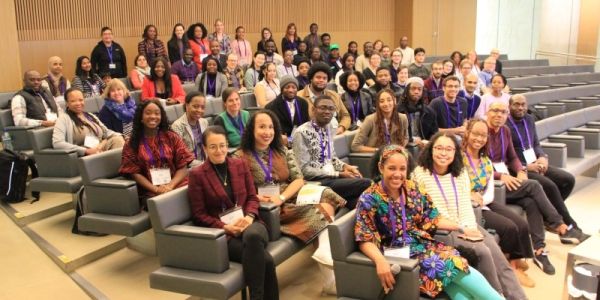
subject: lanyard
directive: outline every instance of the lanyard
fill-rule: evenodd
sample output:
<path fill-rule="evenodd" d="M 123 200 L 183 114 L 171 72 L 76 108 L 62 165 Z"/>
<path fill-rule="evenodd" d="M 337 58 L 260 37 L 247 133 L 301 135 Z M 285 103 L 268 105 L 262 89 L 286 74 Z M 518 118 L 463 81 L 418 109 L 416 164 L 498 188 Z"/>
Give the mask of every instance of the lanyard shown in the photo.
<path fill-rule="evenodd" d="M 110 61 L 111 65 L 113 62 L 113 49 L 112 44 L 110 47 L 106 47 L 106 48 Z"/>
<path fill-rule="evenodd" d="M 458 199 L 458 195 L 456 185 L 454 179 L 454 178 L 451 174 L 451 182 L 452 184 L 455 197 L 455 201 L 457 214 L 457 218 L 460 219 L 460 213 Z M 442 187 L 438 177 L 436 173 L 434 172 L 433 171 L 433 176 L 445 202 L 447 207 L 449 208 L 449 205 L 448 200 Z"/>
<path fill-rule="evenodd" d="M 403 189 L 401 187 L 400 192 L 400 200 L 402 228 L 403 241 L 406 245 L 407 240 L 408 242 L 407 226 L 406 224 L 407 220 L 405 208 L 405 198 L 403 193 Z M 390 221 L 392 226 L 392 245 L 397 238 L 396 235 L 397 223 L 396 214 L 394 208 L 394 199 L 390 199 L 388 203 L 389 207 L 388 208 Z M 385 190 L 384 180 L 382 178 L 381 183 L 382 188 Z"/>
<path fill-rule="evenodd" d="M 238 50 L 240 54 L 240 56 L 245 56 L 246 52 L 245 54 L 246 50 L 245 42 L 243 39 L 242 41 L 238 40 L 237 42 L 238 48 Z M 241 44 L 245 45 L 244 46 L 244 51 L 242 52 L 240 45 Z"/>
<path fill-rule="evenodd" d="M 461 126 L 462 120 L 461 121 L 462 112 L 460 106 L 460 104 L 457 97 L 455 100 L 456 107 L 457 105 L 457 114 L 456 123 L 454 124 L 456 127 Z M 446 110 L 447 114 L 447 124 L 448 128 L 453 128 L 450 124 L 452 120 L 451 121 L 450 114 L 450 108 L 445 98 L 441 99 L 443 100 Z"/>
<path fill-rule="evenodd" d="M 254 79 L 253 77 L 254 86 L 256 86 L 257 83 L 258 73 L 253 67 L 253 71 L 254 77 L 253 75 Z"/>
<path fill-rule="evenodd" d="M 142 138 L 142 139 L 146 153 L 148 154 L 150 163 L 151 166 L 155 166 L 155 162 L 154 157 L 145 137 Z M 159 151 L 161 164 L 166 160 L 164 150 L 161 143 L 159 134 L 161 133 L 159 132 L 158 131 L 157 135 Z"/>
<path fill-rule="evenodd" d="M 200 146 L 200 156 L 202 160 L 205 160 L 205 153 L 202 147 L 202 131 L 201 126 L 198 121 L 197 124 L 197 130 L 199 133 L 199 139 L 196 140 L 195 132 L 195 128 L 192 128 L 192 137 L 194 141 L 194 152 L 195 158 L 198 158 L 198 146 Z"/>
<path fill-rule="evenodd" d="M 470 155 L 466 150 L 465 152 L 464 152 L 469 162 L 469 163 L 474 175 L 474 180 L 477 180 L 483 188 L 484 191 L 488 185 L 484 186 L 481 183 L 480 177 Z M 485 170 L 483 163 L 480 158 L 480 168 L 483 170 Z M 485 174 L 486 179 L 487 177 L 487 175 L 489 174 Z"/>
<path fill-rule="evenodd" d="M 211 80 L 209 76 L 207 74 L 207 94 L 211 94 L 211 91 L 213 96 L 216 96 L 216 88 L 215 90 L 216 84 L 216 78 L 212 81 L 212 85 L 211 82 Z"/>
<path fill-rule="evenodd" d="M 203 42 L 203 40 L 200 40 L 200 42 L 197 42 L 201 48 L 203 54 L 207 53 L 206 52 L 206 48 Z"/>
<path fill-rule="evenodd" d="M 92 129 L 96 137 L 100 137 L 100 130 L 98 130 L 97 125 L 93 122 L 91 117 L 85 113 L 85 116 L 88 121 L 89 121 L 87 125 L 88 125 L 89 128 Z"/>
<path fill-rule="evenodd" d="M 325 132 L 313 122 L 313 126 L 316 131 L 318 131 L 320 140 L 321 154 L 320 160 L 322 164 L 323 163 L 325 162 L 325 142 L 327 145 L 327 159 L 331 161 L 331 152 L 329 140 L 329 129 L 327 128 Z M 325 138 L 325 134 L 327 135 L 327 139 Z"/>
<path fill-rule="evenodd" d="M 273 168 L 272 161 L 272 149 L 269 148 L 269 154 L 268 167 L 264 164 L 262 160 L 259 156 L 257 152 L 253 150 L 253 155 L 255 159 L 258 163 L 263 171 L 265 175 L 265 182 L 267 183 L 271 183 L 273 182 L 272 173 L 272 166 Z"/>
<path fill-rule="evenodd" d="M 352 122 L 355 123 L 359 118 L 359 114 L 361 110 L 361 102 L 360 93 L 358 93 L 357 97 L 353 99 L 352 98 L 349 94 L 351 102 Z"/>
<path fill-rule="evenodd" d="M 287 102 L 288 101 L 284 101 L 287 103 L 284 103 L 287 110 L 288 114 L 290 118 L 291 123 L 294 124 L 294 117 L 297 117 L 298 123 L 299 124 L 303 123 L 302 122 L 302 118 L 298 102 L 295 98 L 293 101 L 294 102 L 295 110 L 295 114 L 296 115 L 292 116 L 291 110 Z"/>
<path fill-rule="evenodd" d="M 241 112 L 239 112 L 237 117 L 235 119 L 228 113 L 226 113 L 227 116 L 236 129 L 238 129 L 240 137 L 241 135 L 242 137 L 244 130 L 244 125 L 242 121 L 242 119 Z"/>
<path fill-rule="evenodd" d="M 389 126 L 387 121 L 388 120 L 384 119 L 384 126 L 385 130 L 384 134 L 386 145 L 390 145 L 391 143 L 391 137 L 388 126 Z"/>
<path fill-rule="evenodd" d="M 469 118 L 469 119 L 473 117 L 475 112 L 474 110 L 475 102 L 475 96 L 474 96 L 470 98 L 465 94 L 465 99 L 467 100 L 468 104 L 467 118 Z"/>
<path fill-rule="evenodd" d="M 501 127 L 500 130 L 501 147 L 501 160 L 499 161 L 503 162 L 504 161 L 505 153 L 504 133 L 504 127 Z M 494 157 L 494 152 L 491 142 L 490 144 L 489 151 L 490 153 L 490 157 L 493 161 Z"/>
<path fill-rule="evenodd" d="M 524 117 L 521 121 L 525 130 L 526 135 L 528 143 L 528 147 L 526 148 L 523 139 L 519 130 L 512 117 L 510 117 L 509 120 L 515 129 L 516 132 L 521 145 L 523 149 L 527 149 L 531 148 L 532 147 L 532 143 L 527 124 Z"/>
<path fill-rule="evenodd" d="M 272 88 L 271 84 L 266 80 L 265 81 L 266 85 L 272 90 L 275 95 L 276 98 L 278 95 L 279 95 L 276 90 Z"/>

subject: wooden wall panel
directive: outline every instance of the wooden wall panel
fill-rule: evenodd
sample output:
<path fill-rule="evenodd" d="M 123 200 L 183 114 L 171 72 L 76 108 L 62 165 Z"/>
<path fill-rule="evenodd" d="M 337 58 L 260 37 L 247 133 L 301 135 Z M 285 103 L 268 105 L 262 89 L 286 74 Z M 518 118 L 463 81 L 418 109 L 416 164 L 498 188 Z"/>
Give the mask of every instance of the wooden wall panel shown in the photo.
<path fill-rule="evenodd" d="M 598 18 L 598 12 L 600 12 L 600 1 L 594 0 L 581 0 L 580 15 L 578 37 L 576 54 L 579 55 L 598 56 L 597 50 L 598 42 L 598 35 L 600 28 L 600 18 Z"/>
<path fill-rule="evenodd" d="M 15 6 L 13 1 L 0 1 L 0 28 L 2 28 L 2 39 L 0 43 L 0 62 L 2 66 L 0 74 L 0 92 L 9 92 L 17 90 L 22 86 L 22 73 L 19 55 L 19 47 L 15 14 Z"/>

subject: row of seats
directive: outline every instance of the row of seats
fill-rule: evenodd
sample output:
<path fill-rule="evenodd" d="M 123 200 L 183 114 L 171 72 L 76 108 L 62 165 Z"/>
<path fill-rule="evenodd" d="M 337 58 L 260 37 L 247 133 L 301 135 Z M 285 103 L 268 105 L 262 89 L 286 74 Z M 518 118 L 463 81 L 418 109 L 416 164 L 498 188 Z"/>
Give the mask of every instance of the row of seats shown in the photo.
<path fill-rule="evenodd" d="M 508 77 L 529 76 L 533 75 L 554 74 L 577 73 L 594 72 L 594 65 L 567 65 L 563 66 L 541 66 L 519 67 L 513 67 L 503 68 L 502 73 L 504 76 Z"/>
<path fill-rule="evenodd" d="M 424 63 L 432 63 L 441 60 L 449 59 L 449 56 L 426 56 Z M 489 57 L 489 54 L 480 54 L 478 55 L 477 56 L 479 61 L 482 62 L 488 57 Z M 508 57 L 507 54 L 500 54 L 499 58 L 502 62 L 504 64 L 504 61 L 508 61 Z"/>
<path fill-rule="evenodd" d="M 518 77 L 509 79 L 508 83 L 513 93 L 522 93 L 532 91 L 564 87 L 575 86 L 589 84 L 596 84 L 600 83 L 600 73 L 575 73 L 573 74 L 547 75 L 541 76 Z"/>

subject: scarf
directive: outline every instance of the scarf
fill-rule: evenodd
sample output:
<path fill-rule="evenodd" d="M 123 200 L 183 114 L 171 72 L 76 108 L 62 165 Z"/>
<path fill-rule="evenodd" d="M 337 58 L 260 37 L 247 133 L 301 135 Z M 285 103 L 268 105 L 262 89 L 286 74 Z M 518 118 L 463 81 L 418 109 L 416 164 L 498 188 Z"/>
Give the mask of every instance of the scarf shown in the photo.
<path fill-rule="evenodd" d="M 107 98 L 105 102 L 105 106 L 121 121 L 125 123 L 128 123 L 132 121 L 136 110 L 136 105 L 134 100 L 130 97 L 128 97 L 123 104 L 120 104 L 115 101 L 111 99 Z"/>
<path fill-rule="evenodd" d="M 60 96 L 64 94 L 67 88 L 66 87 L 66 79 L 62 74 L 57 77 L 55 76 L 50 72 L 47 75 L 47 80 L 49 83 L 49 87 L 51 94 L 55 97 Z"/>

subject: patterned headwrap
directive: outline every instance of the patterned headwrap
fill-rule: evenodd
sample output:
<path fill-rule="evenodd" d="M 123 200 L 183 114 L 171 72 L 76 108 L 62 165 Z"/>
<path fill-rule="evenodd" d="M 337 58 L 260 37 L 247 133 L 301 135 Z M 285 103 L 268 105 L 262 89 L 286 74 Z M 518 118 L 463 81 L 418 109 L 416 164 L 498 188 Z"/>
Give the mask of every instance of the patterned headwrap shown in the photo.
<path fill-rule="evenodd" d="M 379 163 L 381 163 L 386 160 L 390 157 L 395 154 L 400 154 L 405 157 L 408 162 L 409 158 L 409 154 L 406 152 L 405 148 L 399 145 L 392 144 L 384 147 L 381 153 L 381 155 L 379 159 Z"/>

